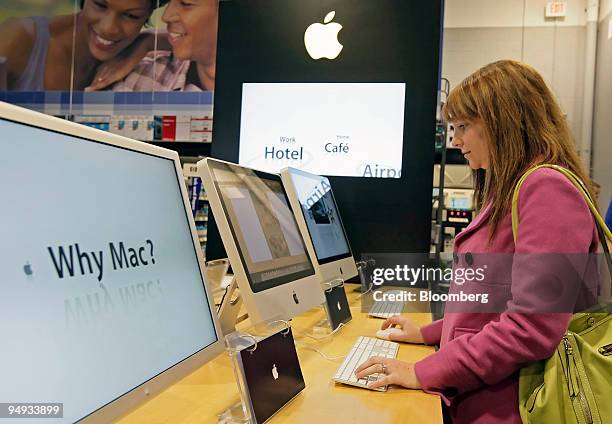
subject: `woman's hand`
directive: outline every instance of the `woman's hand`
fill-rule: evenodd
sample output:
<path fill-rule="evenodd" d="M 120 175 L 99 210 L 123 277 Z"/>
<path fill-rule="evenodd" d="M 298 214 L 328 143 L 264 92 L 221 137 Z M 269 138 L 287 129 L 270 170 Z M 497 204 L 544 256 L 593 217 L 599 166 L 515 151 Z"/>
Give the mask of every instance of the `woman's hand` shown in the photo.
<path fill-rule="evenodd" d="M 356 369 L 355 374 L 358 379 L 364 378 L 369 375 L 378 373 L 386 375 L 376 381 L 369 383 L 367 387 L 374 388 L 378 388 L 390 384 L 399 385 L 409 389 L 420 389 L 421 387 L 414 370 L 414 364 L 388 358 L 375 356 L 370 358 Z"/>
<path fill-rule="evenodd" d="M 123 79 L 129 75 L 149 51 L 153 50 L 154 42 L 154 33 L 142 32 L 131 45 L 126 48 L 113 58 L 100 64 L 96 69 L 96 73 L 89 86 L 84 89 L 86 91 L 92 91 L 101 90 Z"/>
<path fill-rule="evenodd" d="M 88 87 L 85 87 L 84 91 L 88 92 L 93 91 L 102 90 L 119 81 L 128 76 L 143 56 L 139 58 L 133 56 L 123 57 L 123 53 L 101 64 L 97 67 L 95 76 Z"/>
<path fill-rule="evenodd" d="M 381 329 L 386 329 L 393 325 L 397 325 L 401 329 L 401 333 L 395 333 L 397 334 L 390 333 L 388 337 L 391 341 L 419 344 L 423 344 L 424 342 L 419 326 L 415 324 L 412 320 L 402 316 L 393 316 L 395 317 L 388 318 L 382 325 Z"/>

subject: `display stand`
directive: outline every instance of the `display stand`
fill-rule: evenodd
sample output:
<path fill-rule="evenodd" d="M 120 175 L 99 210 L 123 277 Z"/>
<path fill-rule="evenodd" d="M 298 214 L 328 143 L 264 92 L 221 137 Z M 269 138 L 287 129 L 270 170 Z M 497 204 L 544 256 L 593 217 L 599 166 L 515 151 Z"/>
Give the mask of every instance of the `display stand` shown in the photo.
<path fill-rule="evenodd" d="M 223 334 L 227 335 L 236 331 L 235 326 L 248 318 L 248 314 L 245 314 L 239 317 L 239 313 L 243 302 L 237 286 L 236 278 L 235 275 L 226 290 L 218 310 L 219 323 Z"/>
<path fill-rule="evenodd" d="M 285 337 L 290 337 L 290 341 L 294 348 L 290 322 L 282 320 L 276 320 L 263 323 L 265 325 L 252 326 L 240 331 L 236 331 L 225 336 L 226 351 L 230 358 L 236 381 L 238 386 L 240 397 L 240 401 L 226 409 L 218 417 L 218 424 L 237 424 L 256 423 L 255 410 L 253 403 L 253 393 L 249 393 L 249 383 L 239 356 L 243 353 L 256 354 L 258 347 L 264 343 L 270 338 L 281 334 Z M 279 408 L 285 405 L 282 403 Z"/>
<path fill-rule="evenodd" d="M 371 283 L 367 277 L 366 271 L 368 266 L 374 266 L 377 262 L 373 259 L 369 259 L 356 262 L 357 269 L 361 284 L 360 286 L 354 289 L 354 292 L 359 292 L 363 294 L 367 293 L 371 288 Z"/>
<path fill-rule="evenodd" d="M 225 337 L 226 352 L 230 358 L 235 378 L 239 391 L 240 401 L 226 409 L 218 417 L 218 424 L 245 424 L 253 422 L 249 408 L 247 406 L 248 402 L 246 399 L 246 389 L 243 377 L 236 362 L 236 354 L 254 342 L 257 343 L 258 339 L 256 336 L 245 333 L 239 333 L 234 331 Z"/>
<path fill-rule="evenodd" d="M 325 302 L 322 307 L 325 311 L 325 318 L 317 322 L 313 327 L 313 334 L 321 336 L 327 336 L 331 334 L 334 329 L 332 324 L 329 318 L 328 306 Z M 330 281 L 321 284 L 322 289 L 327 293 L 331 292 L 335 287 L 344 285 L 344 280 L 341 278 L 337 278 Z"/>
<path fill-rule="evenodd" d="M 227 258 L 213 260 L 206 262 L 206 275 L 209 282 L 212 287 L 213 291 L 213 296 L 218 296 L 224 293 L 227 287 L 224 285 L 224 281 L 228 273 L 229 267 L 229 261 Z"/>

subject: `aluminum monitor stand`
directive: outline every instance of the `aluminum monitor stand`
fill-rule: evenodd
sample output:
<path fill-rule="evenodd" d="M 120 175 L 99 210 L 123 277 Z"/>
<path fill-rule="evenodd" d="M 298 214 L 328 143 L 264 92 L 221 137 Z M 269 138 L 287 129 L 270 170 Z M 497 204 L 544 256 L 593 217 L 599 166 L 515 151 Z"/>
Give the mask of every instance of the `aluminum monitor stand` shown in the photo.
<path fill-rule="evenodd" d="M 221 328 L 223 334 L 226 335 L 236 331 L 236 324 L 240 323 L 248 318 L 248 314 L 246 314 L 239 316 L 240 311 L 243 301 L 239 292 L 235 275 L 227 288 L 218 310 L 218 315 Z"/>

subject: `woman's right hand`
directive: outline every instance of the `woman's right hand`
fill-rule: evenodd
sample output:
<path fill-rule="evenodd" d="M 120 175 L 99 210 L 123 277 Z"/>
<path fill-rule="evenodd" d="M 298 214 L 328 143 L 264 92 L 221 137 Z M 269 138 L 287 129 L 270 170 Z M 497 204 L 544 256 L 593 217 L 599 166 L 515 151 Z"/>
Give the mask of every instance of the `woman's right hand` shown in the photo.
<path fill-rule="evenodd" d="M 382 325 L 381 329 L 386 329 L 394 325 L 399 327 L 401 332 L 388 334 L 389 340 L 399 342 L 403 342 L 417 344 L 423 344 L 424 342 L 420 329 L 420 327 L 411 320 L 403 316 L 394 316 L 385 320 L 385 321 Z"/>

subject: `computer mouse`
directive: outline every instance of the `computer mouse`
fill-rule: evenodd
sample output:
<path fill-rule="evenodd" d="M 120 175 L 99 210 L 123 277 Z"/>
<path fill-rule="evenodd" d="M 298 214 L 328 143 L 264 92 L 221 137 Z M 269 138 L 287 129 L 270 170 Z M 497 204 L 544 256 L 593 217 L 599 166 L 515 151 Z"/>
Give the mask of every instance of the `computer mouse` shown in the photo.
<path fill-rule="evenodd" d="M 384 330 L 378 330 L 376 333 L 376 337 L 381 338 L 379 339 L 389 340 L 389 335 L 392 334 L 398 334 L 402 332 L 403 331 L 399 328 L 394 328 L 390 327 Z"/>

